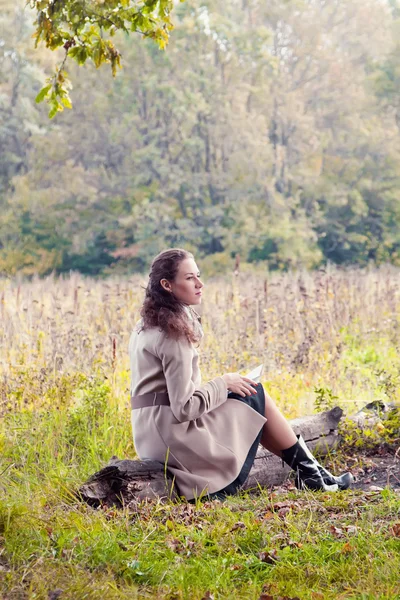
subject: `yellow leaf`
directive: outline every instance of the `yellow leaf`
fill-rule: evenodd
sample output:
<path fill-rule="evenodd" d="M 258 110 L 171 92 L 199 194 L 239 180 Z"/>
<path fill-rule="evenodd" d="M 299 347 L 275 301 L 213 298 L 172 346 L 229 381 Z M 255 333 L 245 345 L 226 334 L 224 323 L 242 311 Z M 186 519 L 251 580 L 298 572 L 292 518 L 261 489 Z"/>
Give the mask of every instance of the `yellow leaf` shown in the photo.
<path fill-rule="evenodd" d="M 351 546 L 349 542 L 346 542 L 343 546 L 341 550 L 341 553 L 346 554 L 344 553 L 349 553 L 353 551 L 353 547 Z"/>

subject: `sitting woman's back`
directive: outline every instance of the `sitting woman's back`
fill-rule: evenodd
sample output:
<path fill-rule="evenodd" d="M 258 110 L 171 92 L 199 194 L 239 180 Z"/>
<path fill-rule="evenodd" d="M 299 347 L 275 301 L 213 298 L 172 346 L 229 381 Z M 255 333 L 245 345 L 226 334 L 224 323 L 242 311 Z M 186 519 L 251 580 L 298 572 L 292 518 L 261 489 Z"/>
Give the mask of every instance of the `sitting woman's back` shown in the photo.
<path fill-rule="evenodd" d="M 236 478 L 241 470 L 249 451 L 266 420 L 264 416 L 245 403 L 228 398 L 228 390 L 224 377 L 220 376 L 202 384 L 198 352 L 194 344 L 203 337 L 199 314 L 190 305 L 178 301 L 174 295 L 168 320 L 168 308 L 163 294 L 156 313 L 157 290 L 163 280 L 156 266 L 171 274 L 171 267 L 165 267 L 165 261 L 176 260 L 178 273 L 184 277 L 194 261 L 184 250 L 167 250 L 154 260 L 141 317 L 130 337 L 129 347 L 131 374 L 132 425 L 135 448 L 140 459 L 152 459 L 165 463 L 174 478 L 180 494 L 190 500 L 204 493 L 217 492 Z M 146 325 L 146 309 L 153 318 L 157 314 L 157 324 L 152 321 Z M 194 302 L 198 284 L 193 287 L 193 297 L 188 292 L 186 300 Z M 171 279 L 182 286 L 176 273 Z M 182 322 L 180 335 L 177 314 Z M 175 326 L 169 332 L 167 325 Z"/>

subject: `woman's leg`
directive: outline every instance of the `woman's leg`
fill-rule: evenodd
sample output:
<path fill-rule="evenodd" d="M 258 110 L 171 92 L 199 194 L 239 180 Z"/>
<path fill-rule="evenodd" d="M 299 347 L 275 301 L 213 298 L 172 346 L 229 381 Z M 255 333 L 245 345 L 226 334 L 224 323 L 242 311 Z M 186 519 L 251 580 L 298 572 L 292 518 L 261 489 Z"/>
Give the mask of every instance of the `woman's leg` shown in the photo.
<path fill-rule="evenodd" d="M 281 450 L 286 449 L 292 446 L 298 441 L 296 435 L 286 419 L 264 388 L 265 400 L 265 415 L 268 420 L 264 425 L 262 436 L 260 442 L 265 448 L 280 457 L 281 457 Z"/>
<path fill-rule="evenodd" d="M 353 475 L 348 472 L 336 477 L 329 472 L 317 461 L 308 448 L 301 435 L 298 439 L 293 430 L 272 399 L 264 390 L 265 400 L 265 415 L 268 420 L 264 425 L 260 442 L 265 448 L 284 460 L 292 468 L 297 471 L 296 480 L 296 487 L 302 489 L 304 485 L 312 489 L 322 489 L 326 491 L 336 491 L 340 489 L 347 489 L 353 481 Z M 282 450 L 286 450 L 282 456 Z"/>

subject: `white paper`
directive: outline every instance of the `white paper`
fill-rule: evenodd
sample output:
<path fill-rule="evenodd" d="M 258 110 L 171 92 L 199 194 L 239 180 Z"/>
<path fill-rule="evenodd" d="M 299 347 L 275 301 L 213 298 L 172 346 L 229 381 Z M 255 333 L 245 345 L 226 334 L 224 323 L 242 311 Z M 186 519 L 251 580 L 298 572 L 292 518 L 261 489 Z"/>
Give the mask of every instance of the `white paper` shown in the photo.
<path fill-rule="evenodd" d="M 256 382 L 256 383 L 260 382 L 260 379 L 263 372 L 264 364 L 261 364 L 244 376 L 246 377 Z"/>

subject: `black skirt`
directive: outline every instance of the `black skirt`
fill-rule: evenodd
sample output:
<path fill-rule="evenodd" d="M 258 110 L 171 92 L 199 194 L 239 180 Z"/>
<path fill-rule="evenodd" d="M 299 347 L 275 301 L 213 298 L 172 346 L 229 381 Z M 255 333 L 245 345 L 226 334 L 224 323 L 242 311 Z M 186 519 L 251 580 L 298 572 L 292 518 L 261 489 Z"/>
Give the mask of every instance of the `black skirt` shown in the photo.
<path fill-rule="evenodd" d="M 246 480 L 252 467 L 262 435 L 263 427 L 262 427 L 248 452 L 247 456 L 239 474 L 234 481 L 227 485 L 222 489 L 212 493 L 202 496 L 201 500 L 204 501 L 216 499 L 225 500 L 226 496 L 236 494 Z M 245 403 L 262 415 L 265 416 L 265 396 L 263 387 L 260 382 L 257 386 L 257 393 L 250 396 L 243 397 L 238 394 L 231 392 L 228 393 L 228 398 L 232 398 Z M 194 504 L 195 499 L 187 501 Z"/>

